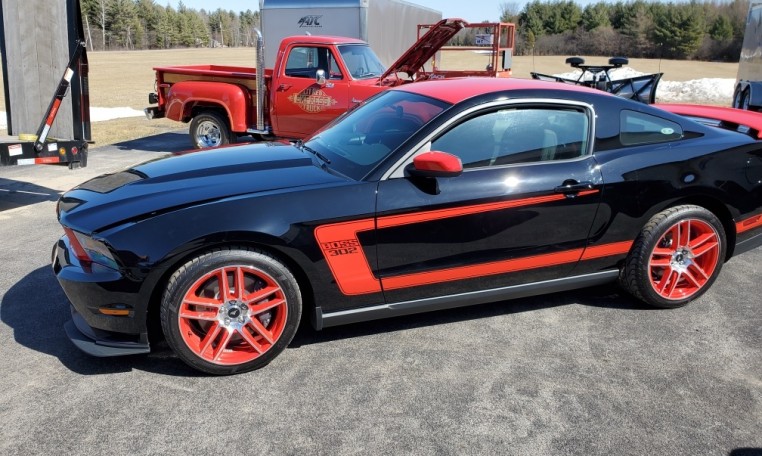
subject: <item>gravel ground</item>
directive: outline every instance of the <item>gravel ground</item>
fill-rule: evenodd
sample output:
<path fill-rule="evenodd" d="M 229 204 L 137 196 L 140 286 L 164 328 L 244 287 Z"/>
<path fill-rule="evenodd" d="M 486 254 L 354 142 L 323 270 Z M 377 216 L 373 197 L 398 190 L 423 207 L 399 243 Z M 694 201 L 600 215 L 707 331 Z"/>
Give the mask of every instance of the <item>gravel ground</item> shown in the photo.
<path fill-rule="evenodd" d="M 68 303 L 49 266 L 51 247 L 61 233 L 54 214 L 58 193 L 92 176 L 161 155 L 158 151 L 187 141 L 185 134 L 167 133 L 148 143 L 135 142 L 91 151 L 88 168 L 71 171 L 62 167 L 0 167 L 0 235 L 4 241 L 0 262 L 0 454 L 203 454 L 215 452 L 258 454 L 673 454 L 762 455 L 762 318 L 760 314 L 762 248 L 732 259 L 711 291 L 686 308 L 666 311 L 647 308 L 612 286 L 314 331 L 304 326 L 288 349 L 265 369 L 228 378 L 205 377 L 189 369 L 163 346 L 149 356 L 100 359 L 81 354 L 66 338 L 62 326 L 68 318 Z"/>

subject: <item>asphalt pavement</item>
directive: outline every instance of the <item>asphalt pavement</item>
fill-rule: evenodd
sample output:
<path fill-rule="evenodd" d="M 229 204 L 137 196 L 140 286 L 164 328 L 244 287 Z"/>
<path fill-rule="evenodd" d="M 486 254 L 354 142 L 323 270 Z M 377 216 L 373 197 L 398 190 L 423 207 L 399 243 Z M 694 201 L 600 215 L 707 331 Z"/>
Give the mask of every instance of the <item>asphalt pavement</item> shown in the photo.
<path fill-rule="evenodd" d="M 68 303 L 49 266 L 51 247 L 62 232 L 54 213 L 59 193 L 93 176 L 187 147 L 187 134 L 172 132 L 160 136 L 91 151 L 87 168 L 75 170 L 54 166 L 0 167 L 0 420 L 0 454 L 294 454 L 473 454 L 762 455 L 762 248 L 730 260 L 710 292 L 688 306 L 677 310 L 657 310 L 642 305 L 614 285 L 315 331 L 304 325 L 289 348 L 264 369 L 231 377 L 212 377 L 193 372 L 161 345 L 150 355 L 100 359 L 80 353 L 67 339 L 62 326 L 69 317 Z"/>

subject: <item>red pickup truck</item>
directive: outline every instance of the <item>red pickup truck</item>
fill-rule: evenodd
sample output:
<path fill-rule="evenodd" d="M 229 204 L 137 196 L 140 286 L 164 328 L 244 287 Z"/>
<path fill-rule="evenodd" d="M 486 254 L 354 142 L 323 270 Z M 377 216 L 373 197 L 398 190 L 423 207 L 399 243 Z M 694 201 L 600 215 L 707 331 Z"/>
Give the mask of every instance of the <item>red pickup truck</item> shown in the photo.
<path fill-rule="evenodd" d="M 511 71 L 498 64 L 498 55 L 510 51 L 513 46 L 513 24 L 477 24 L 472 25 L 460 19 L 444 19 L 436 24 L 424 27 L 425 32 L 393 65 L 385 69 L 367 43 L 355 39 L 329 36 L 290 36 L 281 42 L 274 69 L 263 69 L 263 42 L 260 34 L 257 46 L 257 68 L 206 65 L 155 67 L 157 93 L 149 93 L 149 103 L 159 103 L 144 110 L 148 118 L 166 118 L 189 123 L 192 144 L 197 148 L 213 147 L 236 141 L 238 136 L 251 135 L 258 139 L 286 138 L 291 140 L 304 138 L 363 100 L 387 88 L 408 82 L 440 77 L 465 76 L 507 76 Z M 485 30 L 492 25 L 496 35 L 510 33 L 508 38 L 492 40 L 494 62 L 478 75 L 471 71 L 437 71 L 435 64 L 429 73 L 422 68 L 460 29 L 477 26 Z"/>

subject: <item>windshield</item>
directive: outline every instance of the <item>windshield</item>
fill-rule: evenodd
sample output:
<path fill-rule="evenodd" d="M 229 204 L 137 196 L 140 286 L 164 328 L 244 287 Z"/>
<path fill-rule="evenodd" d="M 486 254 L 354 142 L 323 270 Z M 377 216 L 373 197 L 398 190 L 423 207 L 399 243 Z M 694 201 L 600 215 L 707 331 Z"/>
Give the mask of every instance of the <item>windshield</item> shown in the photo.
<path fill-rule="evenodd" d="M 310 148 L 327 158 L 330 168 L 353 179 L 360 180 L 430 120 L 450 106 L 442 101 L 402 91 L 391 90 L 383 92 L 320 131 L 305 143 Z"/>
<path fill-rule="evenodd" d="M 376 55 L 369 46 L 363 45 L 345 45 L 339 46 L 339 50 L 346 65 L 351 75 L 355 79 L 367 79 L 381 76 L 385 72 L 385 68 Z"/>

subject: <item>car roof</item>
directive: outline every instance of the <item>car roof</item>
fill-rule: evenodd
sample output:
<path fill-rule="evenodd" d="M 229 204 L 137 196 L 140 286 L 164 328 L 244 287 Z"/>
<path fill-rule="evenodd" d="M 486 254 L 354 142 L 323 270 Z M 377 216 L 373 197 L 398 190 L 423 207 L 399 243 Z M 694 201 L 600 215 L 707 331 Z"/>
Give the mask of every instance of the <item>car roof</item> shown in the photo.
<path fill-rule="evenodd" d="M 458 78 L 424 81 L 410 84 L 406 84 L 395 89 L 430 97 L 454 104 L 466 99 L 485 94 L 506 91 L 531 90 L 547 90 L 601 94 L 606 93 L 593 89 L 576 85 L 530 79 L 512 78 L 483 78 Z"/>

